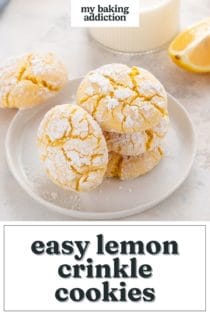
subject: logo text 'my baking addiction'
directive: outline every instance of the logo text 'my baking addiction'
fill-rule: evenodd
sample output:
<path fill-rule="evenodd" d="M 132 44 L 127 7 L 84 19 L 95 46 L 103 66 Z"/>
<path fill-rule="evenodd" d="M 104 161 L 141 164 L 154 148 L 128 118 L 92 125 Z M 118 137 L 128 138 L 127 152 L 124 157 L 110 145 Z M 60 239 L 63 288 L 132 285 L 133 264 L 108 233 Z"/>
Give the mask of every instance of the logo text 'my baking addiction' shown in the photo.
<path fill-rule="evenodd" d="M 129 14 L 130 10 L 129 6 L 118 6 L 117 4 L 113 5 L 103 6 L 99 4 L 96 6 L 82 6 L 81 9 L 81 13 L 83 14 L 83 18 L 85 22 L 90 21 L 101 21 L 105 22 L 116 21 L 122 21 L 126 22 L 127 18 Z"/>
<path fill-rule="evenodd" d="M 179 255 L 179 247 L 177 242 L 173 240 L 160 242 L 155 240 L 151 240 L 147 242 L 141 241 L 125 240 L 118 242 L 114 240 L 105 240 L 103 233 L 96 236 L 94 244 L 87 240 L 66 240 L 59 242 L 52 240 L 45 242 L 38 240 L 34 241 L 31 246 L 31 251 L 36 255 L 63 256 L 68 256 L 71 263 L 58 265 L 57 272 L 60 279 L 69 280 L 67 285 L 54 290 L 54 295 L 57 301 L 62 302 L 70 301 L 79 302 L 86 300 L 90 302 L 124 302 L 128 301 L 133 302 L 153 302 L 156 297 L 156 291 L 154 287 L 150 286 L 138 287 L 143 284 L 147 279 L 152 279 L 153 271 L 151 264 L 141 263 L 141 257 L 147 256 L 168 255 Z M 77 281 L 78 287 L 70 287 L 73 279 L 84 280 L 81 282 Z M 97 279 L 97 285 L 93 287 L 90 286 L 93 279 Z M 132 287 L 133 281 L 128 281 L 140 279 L 143 281 L 136 281 L 138 286 Z M 94 250 L 94 254 L 88 255 L 90 249 Z M 100 264 L 96 261 L 100 258 Z"/>

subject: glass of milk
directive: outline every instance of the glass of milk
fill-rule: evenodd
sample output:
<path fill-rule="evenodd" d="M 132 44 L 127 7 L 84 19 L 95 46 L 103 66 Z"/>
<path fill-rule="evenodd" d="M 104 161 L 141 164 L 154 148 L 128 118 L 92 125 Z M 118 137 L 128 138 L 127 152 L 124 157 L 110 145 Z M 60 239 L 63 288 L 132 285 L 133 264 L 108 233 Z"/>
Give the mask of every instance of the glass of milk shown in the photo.
<path fill-rule="evenodd" d="M 179 30 L 180 14 L 180 0 L 140 0 L 140 26 L 133 28 L 91 28 L 90 31 L 91 36 L 100 43 L 110 49 L 124 52 L 137 53 L 153 51 L 160 48 L 173 39 Z"/>

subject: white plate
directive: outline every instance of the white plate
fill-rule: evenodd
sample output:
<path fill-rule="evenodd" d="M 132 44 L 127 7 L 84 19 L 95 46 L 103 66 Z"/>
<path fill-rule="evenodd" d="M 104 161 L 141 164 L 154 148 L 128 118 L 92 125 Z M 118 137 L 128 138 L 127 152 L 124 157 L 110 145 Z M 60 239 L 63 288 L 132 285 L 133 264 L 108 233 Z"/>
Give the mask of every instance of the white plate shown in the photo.
<path fill-rule="evenodd" d="M 36 143 L 36 135 L 38 126 L 45 113 L 53 106 L 57 104 L 68 103 L 74 98 L 75 92 L 81 79 L 76 79 L 69 82 L 66 88 L 58 95 L 42 106 L 31 109 L 19 111 L 13 120 L 8 131 L 6 142 L 6 151 L 9 166 L 14 176 L 21 186 L 30 196 L 40 203 L 57 212 L 79 219 L 116 219 L 139 213 L 159 203 L 175 191 L 183 182 L 186 178 L 191 168 L 195 154 L 195 138 L 192 124 L 185 110 L 174 98 L 169 95 L 169 110 L 171 122 L 171 127 L 166 140 L 166 155 L 158 166 L 148 174 L 133 180 L 122 182 L 116 179 L 105 179 L 102 185 L 96 190 L 92 192 L 80 194 L 62 190 L 50 181 L 43 170 L 37 154 Z"/>

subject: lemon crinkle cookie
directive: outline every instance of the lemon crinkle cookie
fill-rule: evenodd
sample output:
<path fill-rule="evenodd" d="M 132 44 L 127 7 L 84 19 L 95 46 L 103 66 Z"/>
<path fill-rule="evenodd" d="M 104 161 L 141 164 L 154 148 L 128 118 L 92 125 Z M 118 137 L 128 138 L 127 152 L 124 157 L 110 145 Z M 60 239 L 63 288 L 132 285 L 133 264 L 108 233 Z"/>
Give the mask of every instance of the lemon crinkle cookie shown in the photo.
<path fill-rule="evenodd" d="M 98 122 L 104 131 L 120 133 L 130 133 L 142 131 L 152 128 L 158 124 L 167 113 L 167 95 L 165 90 L 161 83 L 148 71 L 142 68 L 136 67 L 131 68 L 125 65 L 119 64 L 109 64 L 88 73 L 79 86 L 77 93 L 77 103 L 87 110 Z"/>
<path fill-rule="evenodd" d="M 107 142 L 108 150 L 124 155 L 133 156 L 139 155 L 145 153 L 146 151 L 150 151 L 159 146 L 162 142 L 168 130 L 169 120 L 168 116 L 164 116 L 161 120 L 159 124 L 153 128 L 145 131 L 128 134 L 122 134 L 110 132 L 104 132 L 105 138 Z"/>
<path fill-rule="evenodd" d="M 34 106 L 39 104 L 53 96 L 64 87 L 68 79 L 67 71 L 65 67 L 57 58 L 53 53 L 29 53 L 22 56 L 10 59 L 4 64 L 0 66 L 0 107 L 5 108 L 25 108 Z"/>
<path fill-rule="evenodd" d="M 45 170 L 53 182 L 65 189 L 76 191 L 88 191 L 97 187 L 102 181 L 107 168 L 108 156 L 107 146 L 102 131 L 97 123 L 85 110 L 78 106 L 66 104 L 56 106 L 49 111 L 44 117 L 40 125 L 38 132 L 38 139 L 37 141 L 40 157 L 43 162 Z"/>
<path fill-rule="evenodd" d="M 156 148 L 143 154 L 136 156 L 124 156 L 115 152 L 110 152 L 109 155 L 109 161 L 106 174 L 107 177 L 117 177 L 122 180 L 127 180 L 132 179 L 145 174 L 152 170 L 154 167 L 158 165 L 161 160 L 163 156 L 163 151 L 161 147 L 162 146 L 160 146 Z"/>

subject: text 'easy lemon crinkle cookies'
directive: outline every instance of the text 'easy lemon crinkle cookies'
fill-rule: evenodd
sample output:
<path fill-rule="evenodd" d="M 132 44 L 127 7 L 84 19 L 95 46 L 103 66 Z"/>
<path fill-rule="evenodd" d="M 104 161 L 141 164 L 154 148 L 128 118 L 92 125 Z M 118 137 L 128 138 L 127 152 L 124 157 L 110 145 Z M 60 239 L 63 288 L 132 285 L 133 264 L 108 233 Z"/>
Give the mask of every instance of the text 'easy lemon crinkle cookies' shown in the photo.
<path fill-rule="evenodd" d="M 120 64 L 109 64 L 101 67 L 89 73 L 80 84 L 77 93 L 77 103 L 89 112 L 98 122 L 104 131 L 120 133 L 130 133 L 142 131 L 152 128 L 158 124 L 167 113 L 167 96 L 163 86 L 151 73 L 144 69 L 137 67 L 130 67 Z"/>
<path fill-rule="evenodd" d="M 5 108 L 26 108 L 38 105 L 45 101 L 49 98 L 53 96 L 63 88 L 68 79 L 67 71 L 65 67 L 53 53 L 29 53 L 28 54 L 7 60 L 4 64 L 0 65 L 0 107 Z"/>
<path fill-rule="evenodd" d="M 106 142 L 101 129 L 95 120 L 83 109 L 76 105 L 65 104 L 56 106 L 47 112 L 40 125 L 38 132 L 38 138 L 37 143 L 40 157 L 44 165 L 46 172 L 53 182 L 65 189 L 76 191 L 88 191 L 97 187 L 103 180 L 107 168 L 108 158 L 108 154 Z"/>

